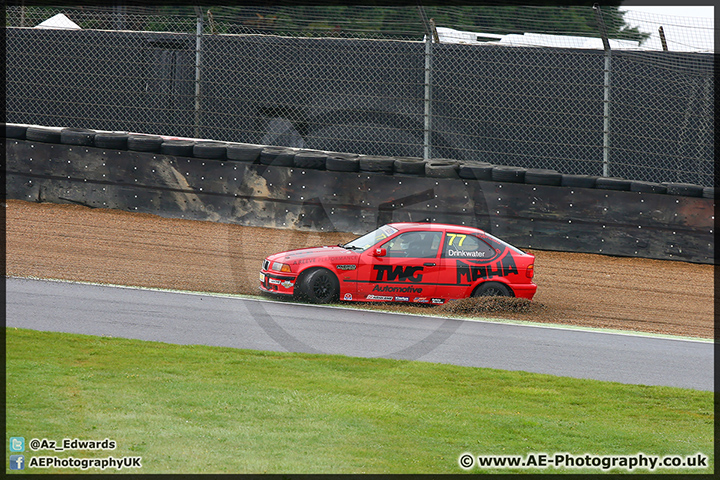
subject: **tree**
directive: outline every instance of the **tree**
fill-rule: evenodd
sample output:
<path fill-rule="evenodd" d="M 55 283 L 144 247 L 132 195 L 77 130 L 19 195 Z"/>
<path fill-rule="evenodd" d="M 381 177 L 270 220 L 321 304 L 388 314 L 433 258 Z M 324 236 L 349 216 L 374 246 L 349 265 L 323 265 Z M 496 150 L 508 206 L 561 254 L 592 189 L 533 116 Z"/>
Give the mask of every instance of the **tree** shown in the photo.
<path fill-rule="evenodd" d="M 272 19 L 272 25 L 266 24 L 261 32 L 289 35 L 332 35 L 348 37 L 367 37 L 421 39 L 425 33 L 417 5 L 410 4 L 401 6 L 366 4 L 360 5 L 347 5 L 341 4 L 319 5 L 305 4 L 295 5 L 280 3 L 270 6 L 262 6 L 208 7 L 219 22 L 227 22 L 252 28 L 264 19 Z M 596 13 L 591 4 L 559 5 L 548 4 L 520 5 L 506 2 L 502 4 L 450 3 L 424 7 L 427 17 L 432 18 L 437 26 L 494 34 L 535 33 L 599 37 L 600 33 Z M 623 17 L 625 12 L 619 12 L 620 1 L 614 1 L 600 7 L 610 38 L 641 41 L 650 36 L 626 25 Z"/>
<path fill-rule="evenodd" d="M 596 12 L 590 5 L 546 5 L 537 5 L 483 5 L 448 7 L 431 6 L 426 8 L 427 17 L 434 19 L 436 25 L 466 30 L 502 35 L 507 34 L 538 33 L 543 34 L 568 35 L 598 37 L 600 33 Z M 610 38 L 641 41 L 650 35 L 639 31 L 636 27 L 631 28 L 625 24 L 623 17 L 625 13 L 619 11 L 619 1 L 616 5 L 603 5 L 601 10 Z"/>
<path fill-rule="evenodd" d="M 358 5 L 311 3 L 277 2 L 230 6 L 200 2 L 203 15 L 210 11 L 213 33 L 254 33 L 299 36 L 338 36 L 354 38 L 394 38 L 418 41 L 424 37 L 425 31 L 417 4 L 410 3 L 399 5 L 368 1 Z M 511 1 L 500 3 L 470 3 L 451 0 L 441 4 L 436 2 L 424 7 L 427 17 L 432 18 L 437 26 L 490 34 L 531 33 L 589 36 L 596 37 L 600 36 L 596 13 L 589 2 L 567 5 L 539 2 L 529 5 Z M 194 31 L 195 7 L 187 4 L 133 5 L 129 2 L 117 2 L 109 6 L 92 5 L 67 7 L 83 28 L 114 28 L 119 25 L 131 30 Z M 620 0 L 613 0 L 601 7 L 610 38 L 641 41 L 650 36 L 626 25 L 623 18 L 624 12 L 619 12 Z M 21 9 L 23 14 L 34 9 L 34 18 L 52 15 L 53 7 L 26 5 L 10 7 L 10 11 Z"/>

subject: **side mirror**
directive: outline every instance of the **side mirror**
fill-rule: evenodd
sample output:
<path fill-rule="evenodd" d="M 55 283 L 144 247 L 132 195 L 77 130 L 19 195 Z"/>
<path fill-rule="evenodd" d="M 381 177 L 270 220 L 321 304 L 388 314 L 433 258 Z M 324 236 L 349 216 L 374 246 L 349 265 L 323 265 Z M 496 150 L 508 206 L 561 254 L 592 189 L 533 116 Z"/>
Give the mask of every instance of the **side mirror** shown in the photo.
<path fill-rule="evenodd" d="M 372 251 L 371 256 L 378 257 L 382 257 L 386 256 L 387 253 L 385 248 L 376 248 Z"/>

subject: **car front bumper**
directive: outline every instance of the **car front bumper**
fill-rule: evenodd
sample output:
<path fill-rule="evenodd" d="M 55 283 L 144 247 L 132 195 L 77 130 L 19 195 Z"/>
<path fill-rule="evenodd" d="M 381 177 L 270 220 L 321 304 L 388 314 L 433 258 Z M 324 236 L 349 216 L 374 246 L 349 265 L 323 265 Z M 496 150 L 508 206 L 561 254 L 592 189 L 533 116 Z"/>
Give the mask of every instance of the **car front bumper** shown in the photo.
<path fill-rule="evenodd" d="M 294 294 L 296 276 L 292 275 L 280 274 L 263 270 L 260 273 L 260 290 L 271 294 L 292 295 Z"/>

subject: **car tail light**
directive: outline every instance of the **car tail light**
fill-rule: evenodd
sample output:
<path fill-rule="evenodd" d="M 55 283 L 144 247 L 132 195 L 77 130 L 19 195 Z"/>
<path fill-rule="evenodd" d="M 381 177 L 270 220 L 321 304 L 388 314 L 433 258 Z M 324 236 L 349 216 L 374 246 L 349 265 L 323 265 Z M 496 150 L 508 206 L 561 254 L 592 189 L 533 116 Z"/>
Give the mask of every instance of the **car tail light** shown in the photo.
<path fill-rule="evenodd" d="M 533 278 L 534 274 L 534 264 L 531 264 L 527 266 L 526 271 L 526 276 L 531 279 Z"/>

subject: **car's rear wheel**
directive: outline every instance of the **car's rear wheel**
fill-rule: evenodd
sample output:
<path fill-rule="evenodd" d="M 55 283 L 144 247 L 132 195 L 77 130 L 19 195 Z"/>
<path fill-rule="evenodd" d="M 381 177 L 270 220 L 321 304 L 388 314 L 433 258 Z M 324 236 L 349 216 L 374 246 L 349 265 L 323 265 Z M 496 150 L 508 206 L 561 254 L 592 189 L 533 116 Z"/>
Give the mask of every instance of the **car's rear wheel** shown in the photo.
<path fill-rule="evenodd" d="M 335 275 L 326 269 L 316 269 L 304 276 L 301 282 L 301 292 L 309 300 L 314 303 L 323 304 L 338 300 L 339 288 L 338 281 Z"/>
<path fill-rule="evenodd" d="M 505 285 L 501 283 L 495 282 L 484 282 L 477 287 L 474 291 L 472 295 L 473 297 L 490 296 L 507 296 L 509 297 L 514 296 L 511 290 Z"/>

